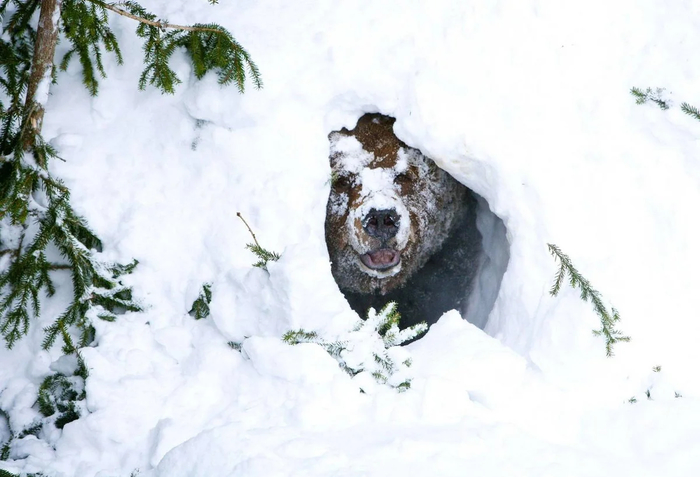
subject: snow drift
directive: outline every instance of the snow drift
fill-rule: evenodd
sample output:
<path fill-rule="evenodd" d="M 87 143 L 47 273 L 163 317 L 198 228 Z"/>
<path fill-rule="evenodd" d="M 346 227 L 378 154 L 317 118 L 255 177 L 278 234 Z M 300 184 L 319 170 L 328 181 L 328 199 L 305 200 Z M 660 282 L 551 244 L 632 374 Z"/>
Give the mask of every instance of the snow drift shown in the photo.
<path fill-rule="evenodd" d="M 631 86 L 665 85 L 672 100 L 698 102 L 697 5 L 623 2 L 414 2 L 247 1 L 209 7 L 206 3 L 157 0 L 148 6 L 177 24 L 219 20 L 247 48 L 262 71 L 265 88 L 243 94 L 220 88 L 212 76 L 196 83 L 183 53 L 175 59 L 182 85 L 172 97 L 137 90 L 139 46 L 126 19 L 114 19 L 127 65 L 105 64 L 109 76 L 94 99 L 81 88 L 77 63 L 60 75 L 49 100 L 44 133 L 65 160 L 52 165 L 72 190 L 74 203 L 103 240 L 110 259 L 141 262 L 128 280 L 149 308 L 97 326 L 97 345 L 82 351 L 88 367 L 86 415 L 55 435 L 17 440 L 3 469 L 66 476 L 179 475 L 464 475 L 464 468 L 481 475 L 694 475 L 700 463 L 700 385 L 697 376 L 700 299 L 694 274 L 699 261 L 697 207 L 700 202 L 699 125 L 676 109 L 666 112 L 636 104 L 627 92 Z M 479 286 L 482 331 L 450 312 L 409 349 L 413 363 L 413 388 L 404 394 L 379 386 L 374 394 L 361 394 L 349 376 L 318 345 L 288 346 L 279 339 L 286 330 L 304 328 L 332 337 L 346 330 L 356 318 L 331 277 L 323 230 L 329 175 L 327 134 L 353 124 L 366 111 L 396 116 L 395 133 L 480 196 L 479 231 L 493 238 Z M 33 422 L 36 388 L 61 351 L 40 352 L 41 322 L 13 351 L 0 350 L 0 404 L 15 429 Z M 546 243 L 557 243 L 622 315 L 621 327 L 633 340 L 616 348 L 616 358 L 605 359 L 603 340 L 592 335 L 598 319 L 573 289 L 548 296 L 555 268 Z M 263 246 L 283 255 L 265 271 L 251 267 L 254 257 L 244 247 L 251 239 L 235 212 L 247 218 Z M 205 281 L 214 284 L 210 319 L 195 321 L 187 313 Z M 46 315 L 60 311 L 59 304 L 42 309 Z M 244 343 L 241 353 L 227 342 Z"/>

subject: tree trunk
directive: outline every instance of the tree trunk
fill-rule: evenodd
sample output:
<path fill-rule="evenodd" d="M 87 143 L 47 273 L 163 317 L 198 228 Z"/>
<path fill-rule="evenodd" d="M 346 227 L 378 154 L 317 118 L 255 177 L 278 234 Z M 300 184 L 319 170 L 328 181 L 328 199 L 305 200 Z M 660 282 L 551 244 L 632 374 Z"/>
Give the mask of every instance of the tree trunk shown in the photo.
<path fill-rule="evenodd" d="M 58 38 L 58 24 L 62 0 L 41 0 L 40 12 L 32 64 L 25 103 L 26 108 L 30 111 L 28 120 L 30 129 L 24 139 L 24 150 L 30 149 L 34 143 L 35 136 L 41 132 L 42 124 L 52 75 L 54 54 Z"/>

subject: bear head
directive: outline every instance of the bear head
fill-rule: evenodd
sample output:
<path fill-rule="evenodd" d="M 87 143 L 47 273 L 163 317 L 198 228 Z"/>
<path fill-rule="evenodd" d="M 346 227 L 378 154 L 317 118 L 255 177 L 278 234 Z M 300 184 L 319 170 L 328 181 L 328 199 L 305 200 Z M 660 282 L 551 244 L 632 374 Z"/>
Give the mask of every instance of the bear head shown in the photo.
<path fill-rule="evenodd" d="M 332 274 L 343 292 L 385 294 L 400 287 L 438 251 L 466 211 L 468 190 L 417 149 L 409 147 L 396 137 L 393 131 L 394 118 L 378 114 L 367 114 L 360 118 L 354 130 L 343 129 L 330 134 L 331 188 L 325 224 L 327 245 L 332 263 Z"/>

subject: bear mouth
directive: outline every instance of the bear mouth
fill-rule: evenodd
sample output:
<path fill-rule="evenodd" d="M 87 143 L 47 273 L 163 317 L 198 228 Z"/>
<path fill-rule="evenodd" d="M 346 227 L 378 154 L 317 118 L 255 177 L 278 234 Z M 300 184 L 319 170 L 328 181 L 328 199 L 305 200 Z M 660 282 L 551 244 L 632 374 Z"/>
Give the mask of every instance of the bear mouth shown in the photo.
<path fill-rule="evenodd" d="M 361 262 L 367 267 L 373 270 L 386 270 L 394 267 L 400 263 L 400 253 L 394 250 L 385 248 L 370 252 L 360 255 Z"/>

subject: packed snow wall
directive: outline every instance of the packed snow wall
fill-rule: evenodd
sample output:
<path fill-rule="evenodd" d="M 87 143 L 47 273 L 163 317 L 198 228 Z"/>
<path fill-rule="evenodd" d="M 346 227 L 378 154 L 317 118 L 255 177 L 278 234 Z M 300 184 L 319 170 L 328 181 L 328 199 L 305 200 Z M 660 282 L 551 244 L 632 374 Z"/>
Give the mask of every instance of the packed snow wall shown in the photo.
<path fill-rule="evenodd" d="M 477 212 L 476 225 L 482 237 L 482 252 L 479 272 L 474 283 L 469 298 L 468 306 L 466 310 L 468 320 L 480 328 L 484 329 L 491 311 L 494 306 L 500 290 L 502 280 L 507 268 L 510 254 L 506 228 L 502 220 L 491 211 L 486 200 L 477 195 Z"/>

